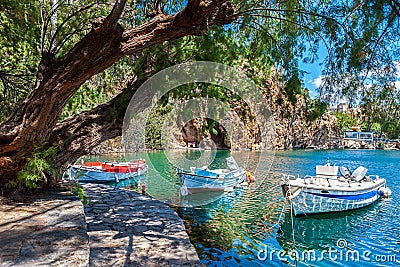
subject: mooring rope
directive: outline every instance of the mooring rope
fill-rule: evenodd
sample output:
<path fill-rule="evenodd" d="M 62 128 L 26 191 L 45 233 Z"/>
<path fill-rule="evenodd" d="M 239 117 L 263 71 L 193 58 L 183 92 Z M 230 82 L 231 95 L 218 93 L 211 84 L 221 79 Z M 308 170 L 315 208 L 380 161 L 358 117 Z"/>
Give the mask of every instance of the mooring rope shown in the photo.
<path fill-rule="evenodd" d="M 293 249 L 295 260 L 295 266 L 297 267 L 297 257 L 296 244 L 295 239 L 294 222 L 294 217 L 293 202 L 291 197 L 290 202 L 290 207 L 291 221 L 292 233 L 293 245 Z M 288 185 L 290 194 L 292 194 L 291 191 L 290 182 Z"/>

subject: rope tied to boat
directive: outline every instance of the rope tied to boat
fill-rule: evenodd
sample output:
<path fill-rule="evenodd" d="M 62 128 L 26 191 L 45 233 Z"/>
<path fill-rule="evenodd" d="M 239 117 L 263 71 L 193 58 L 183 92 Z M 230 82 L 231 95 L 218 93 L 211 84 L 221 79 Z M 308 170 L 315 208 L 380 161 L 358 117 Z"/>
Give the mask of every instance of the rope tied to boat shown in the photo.
<path fill-rule="evenodd" d="M 290 203 L 290 207 L 291 221 L 292 233 L 293 245 L 293 249 L 295 261 L 295 266 L 297 267 L 297 257 L 296 244 L 295 240 L 294 223 L 294 214 L 293 203 L 292 199 L 289 199 Z M 291 191 L 290 184 L 289 182 L 289 191 Z"/>

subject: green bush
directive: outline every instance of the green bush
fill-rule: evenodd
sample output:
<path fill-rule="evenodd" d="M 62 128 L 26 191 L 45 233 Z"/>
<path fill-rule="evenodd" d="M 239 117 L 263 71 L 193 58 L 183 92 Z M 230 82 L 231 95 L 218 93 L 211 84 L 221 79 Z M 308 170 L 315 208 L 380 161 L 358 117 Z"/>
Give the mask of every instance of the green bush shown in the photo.
<path fill-rule="evenodd" d="M 335 112 L 332 114 L 336 116 L 339 128 L 343 131 L 347 130 L 351 127 L 360 125 L 359 124 L 359 121 L 357 117 L 353 117 L 349 114 L 341 112 Z"/>
<path fill-rule="evenodd" d="M 52 147 L 45 149 L 47 150 L 42 150 L 37 146 L 32 153 L 32 154 L 23 170 L 18 173 L 18 179 L 22 184 L 28 188 L 35 188 L 41 183 L 47 183 L 48 181 L 47 177 L 51 175 L 57 175 L 57 171 L 49 160 L 51 158 L 55 156 L 57 152 L 56 148 Z"/>
<path fill-rule="evenodd" d="M 86 193 L 81 185 L 77 182 L 76 182 L 72 185 L 71 189 L 72 193 L 79 198 L 81 202 L 85 205 L 89 203 L 89 197 Z"/>

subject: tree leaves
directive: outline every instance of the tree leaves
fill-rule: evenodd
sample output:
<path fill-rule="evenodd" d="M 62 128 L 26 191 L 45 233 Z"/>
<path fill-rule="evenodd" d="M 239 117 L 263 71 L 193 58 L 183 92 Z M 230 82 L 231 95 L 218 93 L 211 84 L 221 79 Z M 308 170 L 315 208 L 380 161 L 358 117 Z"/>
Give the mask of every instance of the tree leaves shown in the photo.
<path fill-rule="evenodd" d="M 64 117 L 95 106 L 99 103 L 107 101 L 114 92 L 118 92 L 116 79 L 122 79 L 118 86 L 123 87 L 129 71 L 134 76 L 141 77 L 142 66 L 150 62 L 155 72 L 169 66 L 191 60 L 206 60 L 224 63 L 236 67 L 241 67 L 257 84 L 262 85 L 264 77 L 274 70 L 281 75 L 284 91 L 292 103 L 296 103 L 296 96 L 301 92 L 303 75 L 298 66 L 299 61 L 312 62 L 316 59 L 319 45 L 326 45 L 329 55 L 325 62 L 323 73 L 327 81 L 321 89 L 321 95 L 326 96 L 344 94 L 355 100 L 360 89 L 366 81 L 370 84 L 388 85 L 395 75 L 394 60 L 400 56 L 398 6 L 391 2 L 367 0 L 357 1 L 300 1 L 286 0 L 284 1 L 235 1 L 237 12 L 237 20 L 222 27 L 213 26 L 201 36 L 188 36 L 173 42 L 159 44 L 131 58 L 112 70 L 108 70 L 84 85 L 69 104 Z M 109 13 L 112 7 L 107 0 L 97 1 L 85 0 L 73 1 L 73 5 L 66 1 L 59 1 L 57 7 L 52 7 L 49 0 L 42 2 L 25 0 L 21 1 L 4 0 L 0 5 L 0 54 L 0 95 L 2 102 L 0 106 L 4 117 L 29 94 L 40 57 L 40 52 L 49 51 L 59 57 L 66 54 L 91 28 L 93 22 Z M 168 15 L 184 9 L 186 1 L 158 1 L 159 7 L 155 7 L 154 2 L 142 1 L 128 1 L 120 24 L 127 28 L 135 27 L 150 19 L 159 8 Z M 176 95 L 190 94 L 190 90 L 181 88 L 176 91 Z M 215 88 L 216 93 L 209 91 L 208 95 L 216 94 L 220 98 L 227 98 Z M 92 86 L 94 80 L 104 79 L 101 85 Z M 56 23 L 52 23 L 55 13 L 57 17 Z M 113 71 L 113 80 L 108 76 Z"/>
<path fill-rule="evenodd" d="M 29 0 L 15 1 L 5 0 L 0 3 L 0 121 L 4 120 L 15 108 L 19 104 L 24 100 L 32 88 L 35 76 L 34 76 L 40 57 L 39 45 L 40 29 L 40 10 L 38 1 L 27 1 Z"/>

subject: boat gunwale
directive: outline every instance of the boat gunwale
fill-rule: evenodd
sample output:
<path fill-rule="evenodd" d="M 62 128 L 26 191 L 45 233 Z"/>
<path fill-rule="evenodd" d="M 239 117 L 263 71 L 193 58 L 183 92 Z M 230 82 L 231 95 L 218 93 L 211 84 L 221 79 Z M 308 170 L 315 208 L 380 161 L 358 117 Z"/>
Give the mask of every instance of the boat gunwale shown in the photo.
<path fill-rule="evenodd" d="M 144 166 L 144 168 L 136 171 L 128 172 L 108 172 L 97 169 L 77 168 L 73 166 L 72 168 L 77 172 L 82 170 L 83 174 L 77 178 L 75 173 L 74 178 L 79 182 L 86 183 L 90 182 L 103 183 L 116 182 L 116 178 L 120 181 L 132 179 L 136 177 L 138 177 L 144 174 L 147 170 L 147 166 Z M 107 177 L 106 178 L 102 177 L 93 177 L 100 174 L 103 175 L 107 175 Z M 141 172 L 144 171 L 143 173 Z"/>
<path fill-rule="evenodd" d="M 97 172 L 101 173 L 114 174 L 121 174 L 132 173 L 136 173 L 140 170 L 146 169 L 147 166 L 144 163 L 142 166 L 138 166 L 136 167 L 137 169 L 136 171 L 120 172 L 110 171 L 106 171 L 106 169 L 102 168 L 97 168 L 94 166 L 72 166 L 72 168 L 74 168 L 78 170 L 85 171 Z M 144 167 L 143 169 L 139 169 L 142 167 Z"/>
<path fill-rule="evenodd" d="M 306 183 L 298 184 L 292 184 L 289 180 L 289 184 L 282 184 L 282 186 L 298 187 L 299 188 L 306 189 L 323 190 L 338 191 L 353 192 L 360 192 L 364 190 L 367 190 L 372 189 L 376 187 L 384 185 L 386 183 L 386 179 L 384 178 L 377 178 L 380 180 L 372 180 L 376 182 L 354 182 L 349 184 L 352 185 L 358 185 L 367 183 L 371 183 L 371 184 L 365 187 L 357 186 L 359 187 L 354 187 L 348 186 L 350 187 L 340 186 L 326 186 L 311 184 L 304 184 Z M 292 181 L 296 181 L 300 179 L 304 181 L 306 179 L 298 178 L 295 180 L 290 180 Z M 314 178 L 323 178 L 325 177 L 311 177 Z M 330 178 L 325 178 L 327 179 L 332 179 Z"/>
<path fill-rule="evenodd" d="M 240 174 L 232 177 L 227 177 L 223 176 L 217 177 L 213 177 L 201 175 L 193 174 L 195 173 L 190 173 L 183 171 L 178 172 L 177 174 L 182 178 L 184 178 L 183 175 L 194 176 L 201 178 L 211 179 L 218 180 L 226 180 L 235 179 L 241 176 L 246 174 L 245 170 L 243 169 L 241 169 L 239 170 L 236 170 L 234 171 L 239 173 L 239 171 L 240 171 Z M 233 173 L 231 172 L 230 172 L 226 174 Z"/>

